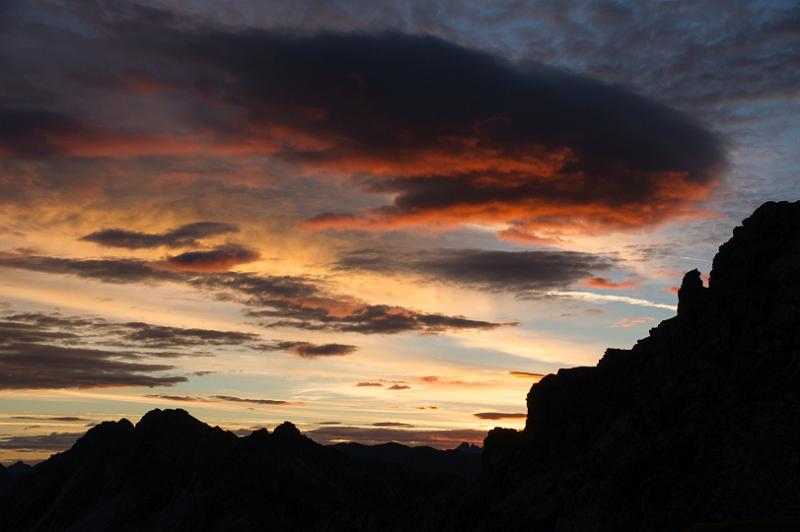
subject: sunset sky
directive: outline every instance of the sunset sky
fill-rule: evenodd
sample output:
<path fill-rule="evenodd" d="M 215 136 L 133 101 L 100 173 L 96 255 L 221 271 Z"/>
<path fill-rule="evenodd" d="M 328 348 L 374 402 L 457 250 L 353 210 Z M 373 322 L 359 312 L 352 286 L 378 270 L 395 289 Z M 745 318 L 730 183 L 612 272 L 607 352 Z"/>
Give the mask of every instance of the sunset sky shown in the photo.
<path fill-rule="evenodd" d="M 536 380 L 563 367 L 594 364 L 608 347 L 628 347 L 676 310 L 676 287 L 688 269 L 708 273 L 717 248 L 755 207 L 767 200 L 796 200 L 800 194 L 800 9 L 794 1 L 554 1 L 526 2 L 190 1 L 5 1 L 0 4 L 0 398 L 0 462 L 38 460 L 64 448 L 97 421 L 127 417 L 134 422 L 152 408 L 184 408 L 203 421 L 241 432 L 290 420 L 316 441 L 398 442 L 450 448 L 462 441 L 478 443 L 492 426 L 524 427 L 525 395 Z"/>

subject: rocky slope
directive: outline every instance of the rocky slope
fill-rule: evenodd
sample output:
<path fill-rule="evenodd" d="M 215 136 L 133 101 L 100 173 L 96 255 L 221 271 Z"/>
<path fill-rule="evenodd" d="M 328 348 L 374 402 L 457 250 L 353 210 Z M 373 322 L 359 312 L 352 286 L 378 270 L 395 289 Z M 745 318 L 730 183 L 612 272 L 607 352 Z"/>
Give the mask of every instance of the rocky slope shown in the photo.
<path fill-rule="evenodd" d="M 566 368 L 534 385 L 529 394 L 526 430 L 494 429 L 486 439 L 479 480 L 471 484 L 456 475 L 434 474 L 427 451 L 411 452 L 391 446 L 377 450 L 350 445 L 337 449 L 314 444 L 290 424 L 242 438 L 202 423 L 182 411 L 152 411 L 135 426 L 126 420 L 102 424 L 89 431 L 72 449 L 38 465 L 0 500 L 0 530 L 36 531 L 221 530 L 526 530 L 554 532 L 697 531 L 796 530 L 800 513 L 800 203 L 766 203 L 739 227 L 716 255 L 707 289 L 696 270 L 686 274 L 680 289 L 678 315 L 663 322 L 629 350 L 609 349 L 596 367 Z M 464 458 L 455 455 L 437 465 L 439 471 L 463 471 Z M 738 519 L 740 524 L 718 525 Z"/>
<path fill-rule="evenodd" d="M 708 288 L 704 287 L 697 271 L 687 273 L 680 288 L 678 316 L 663 322 L 629 350 L 609 349 L 596 367 L 564 369 L 534 385 L 528 396 L 528 419 L 524 432 L 492 431 L 485 443 L 482 494 L 492 500 L 489 512 L 481 511 L 487 528 L 569 531 L 682 530 L 695 523 L 782 515 L 800 515 L 800 202 L 764 204 L 734 232 L 733 238 L 722 246 L 714 260 Z"/>

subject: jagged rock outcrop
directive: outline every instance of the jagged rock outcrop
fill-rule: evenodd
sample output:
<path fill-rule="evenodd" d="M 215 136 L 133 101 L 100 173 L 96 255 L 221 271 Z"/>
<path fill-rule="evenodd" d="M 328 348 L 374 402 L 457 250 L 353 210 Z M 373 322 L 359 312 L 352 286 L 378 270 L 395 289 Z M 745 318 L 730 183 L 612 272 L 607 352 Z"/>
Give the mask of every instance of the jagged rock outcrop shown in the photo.
<path fill-rule="evenodd" d="M 800 515 L 800 203 L 765 203 L 737 229 L 715 258 L 707 289 L 696 270 L 686 274 L 679 292 L 679 315 L 660 324 L 630 350 L 609 349 L 597 367 L 566 368 L 534 385 L 528 396 L 528 418 L 524 432 L 493 431 L 485 442 L 482 497 L 490 501 L 483 523 L 486 528 L 507 530 L 600 531 L 681 531 L 696 523 L 782 515 Z"/>

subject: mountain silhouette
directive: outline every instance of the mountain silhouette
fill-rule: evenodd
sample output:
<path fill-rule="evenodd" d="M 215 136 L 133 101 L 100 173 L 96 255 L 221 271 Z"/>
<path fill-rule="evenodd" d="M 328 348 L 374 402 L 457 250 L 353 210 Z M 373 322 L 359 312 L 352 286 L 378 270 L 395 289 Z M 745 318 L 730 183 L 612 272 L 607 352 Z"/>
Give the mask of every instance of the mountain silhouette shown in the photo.
<path fill-rule="evenodd" d="M 60 531 L 65 530 L 209 530 L 232 531 L 259 530 L 399 530 L 396 524 L 435 530 L 443 514 L 418 511 L 442 493 L 459 492 L 464 481 L 453 475 L 422 474 L 402 465 L 363 459 L 318 444 L 301 434 L 292 423 L 283 423 L 270 433 L 264 428 L 242 438 L 220 428 L 208 426 L 182 410 L 155 410 L 147 413 L 135 426 L 127 420 L 102 423 L 88 431 L 72 448 L 35 466 L 33 474 L 22 479 L 0 502 L 0 530 Z"/>
<path fill-rule="evenodd" d="M 20 461 L 19 461 L 7 467 L 0 464 L 0 496 L 5 493 L 11 490 L 16 483 L 18 479 L 26 475 L 31 472 L 32 468 L 31 466 Z"/>
<path fill-rule="evenodd" d="M 678 315 L 662 322 L 631 349 L 608 349 L 596 367 L 565 368 L 533 385 L 527 398 L 528 414 L 525 430 L 494 429 L 487 435 L 482 455 L 468 445 L 448 452 L 390 444 L 375 446 L 344 444 L 324 447 L 303 436 L 291 422 L 243 437 L 203 423 L 181 410 L 153 410 L 134 425 L 125 419 L 92 427 L 72 448 L 37 465 L 0 498 L 0 530 L 28 531 L 307 530 L 521 530 L 567 532 L 800 530 L 800 403 L 800 203 L 765 203 L 719 248 L 706 288 L 697 270 L 686 273 L 679 291 Z"/>
<path fill-rule="evenodd" d="M 678 316 L 662 322 L 630 350 L 609 349 L 596 367 L 565 368 L 534 385 L 528 396 L 528 416 L 524 432 L 494 430 L 486 438 L 481 489 L 484 506 L 475 516 L 490 528 L 574 531 L 682 530 L 696 523 L 774 516 L 800 516 L 800 213 L 800 202 L 765 203 L 721 246 L 714 260 L 708 287 L 703 286 L 698 270 L 686 273 L 679 291 Z"/>
<path fill-rule="evenodd" d="M 359 457 L 382 462 L 400 464 L 421 472 L 456 476 L 466 479 L 476 479 L 480 473 L 481 455 L 481 448 L 464 442 L 454 449 L 441 451 L 428 446 L 410 447 L 393 442 L 376 445 L 366 445 L 350 442 L 337 444 L 332 447 L 350 456 Z"/>

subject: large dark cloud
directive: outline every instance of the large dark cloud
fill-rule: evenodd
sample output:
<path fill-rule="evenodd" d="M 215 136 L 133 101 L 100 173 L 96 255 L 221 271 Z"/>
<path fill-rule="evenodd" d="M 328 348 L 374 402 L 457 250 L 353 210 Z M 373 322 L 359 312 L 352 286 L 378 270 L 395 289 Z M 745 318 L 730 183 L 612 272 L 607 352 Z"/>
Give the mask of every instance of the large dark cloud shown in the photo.
<path fill-rule="evenodd" d="M 69 83 L 112 100 L 131 94 L 155 104 L 180 98 L 185 102 L 169 123 L 131 119 L 137 126 L 111 128 L 106 116 L 85 116 L 100 131 L 96 139 L 63 135 L 59 147 L 65 156 L 122 157 L 152 155 L 264 153 L 299 164 L 303 172 L 353 175 L 366 192 L 394 195 L 393 203 L 364 213 L 326 213 L 312 220 L 311 226 L 383 229 L 414 224 L 460 224 L 471 221 L 512 224 L 508 238 L 555 238 L 564 231 L 587 232 L 637 227 L 692 213 L 696 201 L 704 199 L 725 163 L 724 148 L 718 138 L 685 115 L 624 89 L 530 61 L 516 62 L 430 36 L 356 32 L 288 33 L 264 29 L 231 29 L 174 17 L 171 13 L 128 4 L 105 17 L 92 17 L 79 10 L 67 10 L 72 17 L 96 30 L 68 40 L 64 31 L 57 36 L 88 55 L 73 53 L 66 59 L 72 68 L 88 74 L 70 78 Z M 73 98 L 57 93 L 51 105 Z"/>
<path fill-rule="evenodd" d="M 246 111 L 250 128 L 280 129 L 292 149 L 279 151 L 283 156 L 316 167 L 363 175 L 364 191 L 396 195 L 393 204 L 362 215 L 325 215 L 314 220 L 314 226 L 379 228 L 418 223 L 462 223 L 467 220 L 513 222 L 527 230 L 550 232 L 563 225 L 581 231 L 631 227 L 662 221 L 685 211 L 687 200 L 702 199 L 724 163 L 724 149 L 718 139 L 687 116 L 623 89 L 534 63 L 516 64 L 434 38 L 387 33 L 373 35 L 323 33 L 300 38 L 267 31 L 231 32 L 181 32 L 183 47 L 167 46 L 164 53 L 173 53 L 190 63 L 228 73 L 223 84 L 209 79 L 202 89 L 206 96 L 240 106 Z"/>
<path fill-rule="evenodd" d="M 193 246 L 197 245 L 199 240 L 228 233 L 238 232 L 239 228 L 235 225 L 221 222 L 210 222 L 206 221 L 182 225 L 176 228 L 160 233 L 147 233 L 115 228 L 96 231 L 81 238 L 81 240 L 97 243 L 104 246 L 119 247 L 130 249 L 153 248 L 164 246 L 172 248 Z"/>
<path fill-rule="evenodd" d="M 388 0 L 376 0 L 353 9 L 349 0 L 335 0 L 321 4 L 314 0 L 296 0 L 278 10 L 259 2 L 242 3 L 236 11 L 211 3 L 181 4 L 179 10 L 235 27 L 259 25 L 316 31 L 324 29 L 347 32 L 376 28 L 428 33 L 469 46 L 487 49 L 515 58 L 530 57 L 576 69 L 610 81 L 633 83 L 655 95 L 708 114 L 721 103 L 796 94 L 797 84 L 794 72 L 799 58 L 793 52 L 800 39 L 800 8 L 793 2 L 747 0 L 734 3 L 716 0 L 699 0 L 689 3 L 644 3 L 628 0 L 542 0 L 535 2 L 513 1 L 493 4 L 488 18 L 481 1 L 415 0 L 399 3 Z M 155 0 L 155 4 L 176 7 L 172 2 Z"/>
<path fill-rule="evenodd" d="M 336 262 L 336 269 L 351 271 L 368 271 L 386 274 L 397 273 L 415 274 L 441 281 L 460 284 L 481 289 L 518 291 L 559 289 L 594 276 L 596 272 L 611 269 L 617 262 L 614 258 L 586 253 L 562 251 L 503 251 L 472 249 L 439 249 L 412 251 L 377 249 L 360 249 L 344 253 Z"/>

